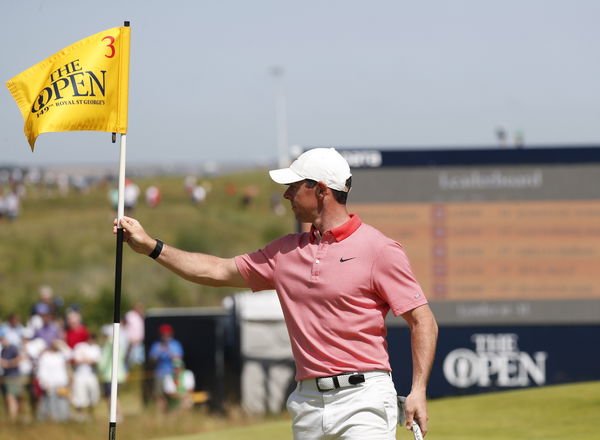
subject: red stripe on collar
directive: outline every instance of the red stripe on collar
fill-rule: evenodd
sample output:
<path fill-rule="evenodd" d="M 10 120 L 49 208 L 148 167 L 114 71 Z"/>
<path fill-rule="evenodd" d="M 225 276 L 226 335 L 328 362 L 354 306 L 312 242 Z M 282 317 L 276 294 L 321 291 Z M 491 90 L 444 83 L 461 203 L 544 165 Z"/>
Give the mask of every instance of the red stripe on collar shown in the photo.
<path fill-rule="evenodd" d="M 350 214 L 350 220 L 343 224 L 335 228 L 331 229 L 331 233 L 336 241 L 339 242 L 347 238 L 359 228 L 363 224 L 358 215 Z M 313 242 L 317 240 L 320 234 L 318 230 L 313 226 L 311 226 L 310 234 L 311 242 Z"/>

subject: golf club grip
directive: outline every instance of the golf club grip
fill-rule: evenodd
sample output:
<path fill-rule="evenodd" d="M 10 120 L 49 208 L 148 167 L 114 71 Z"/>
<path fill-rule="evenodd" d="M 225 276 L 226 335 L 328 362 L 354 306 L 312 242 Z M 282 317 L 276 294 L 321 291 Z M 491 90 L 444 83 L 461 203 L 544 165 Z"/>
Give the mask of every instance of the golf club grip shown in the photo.
<path fill-rule="evenodd" d="M 414 439 L 415 440 L 424 440 L 424 438 L 421 430 L 419 424 L 415 421 L 413 421 L 412 424 L 412 428 Z"/>

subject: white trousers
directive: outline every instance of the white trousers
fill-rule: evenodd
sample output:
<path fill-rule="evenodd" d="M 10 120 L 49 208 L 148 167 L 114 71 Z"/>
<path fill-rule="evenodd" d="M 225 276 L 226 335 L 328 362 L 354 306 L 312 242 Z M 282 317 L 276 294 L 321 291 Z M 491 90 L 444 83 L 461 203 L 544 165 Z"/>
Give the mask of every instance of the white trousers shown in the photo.
<path fill-rule="evenodd" d="M 295 390 L 288 399 L 287 407 L 292 417 L 294 440 L 330 440 L 334 439 L 355 440 L 392 440 L 396 438 L 397 413 L 397 394 L 390 374 L 386 372 L 367 372 L 365 373 L 366 382 L 357 385 L 324 392 L 318 391 L 315 379 L 310 379 L 299 382 Z"/>

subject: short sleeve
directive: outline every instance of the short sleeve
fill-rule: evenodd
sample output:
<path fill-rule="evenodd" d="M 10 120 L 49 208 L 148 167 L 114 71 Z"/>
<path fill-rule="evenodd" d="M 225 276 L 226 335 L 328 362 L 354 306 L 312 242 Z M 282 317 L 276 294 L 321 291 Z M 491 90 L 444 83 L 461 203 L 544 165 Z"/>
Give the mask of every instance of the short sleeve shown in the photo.
<path fill-rule="evenodd" d="M 275 288 L 274 282 L 276 262 L 280 254 L 289 250 L 297 246 L 298 238 L 299 234 L 289 234 L 273 241 L 263 248 L 255 252 L 237 256 L 234 259 L 237 267 L 240 273 L 250 287 L 252 291 L 270 290 Z"/>
<path fill-rule="evenodd" d="M 372 274 L 372 281 L 374 289 L 389 305 L 394 315 L 398 316 L 421 305 L 427 304 L 427 300 L 423 292 L 412 271 L 408 258 L 401 245 L 396 242 L 390 242 L 382 247 L 374 262 Z"/>

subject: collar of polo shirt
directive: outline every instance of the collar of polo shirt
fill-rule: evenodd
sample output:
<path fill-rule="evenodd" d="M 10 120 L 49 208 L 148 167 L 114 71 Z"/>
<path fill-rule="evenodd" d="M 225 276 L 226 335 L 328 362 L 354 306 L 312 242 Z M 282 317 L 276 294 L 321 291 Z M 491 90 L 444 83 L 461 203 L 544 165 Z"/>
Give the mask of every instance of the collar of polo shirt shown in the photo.
<path fill-rule="evenodd" d="M 339 242 L 349 237 L 353 233 L 361 226 L 362 222 L 358 216 L 354 214 L 350 214 L 350 220 L 343 224 L 329 231 L 333 236 L 336 242 Z M 319 241 L 321 233 L 313 226 L 311 226 L 310 234 L 311 242 Z"/>

